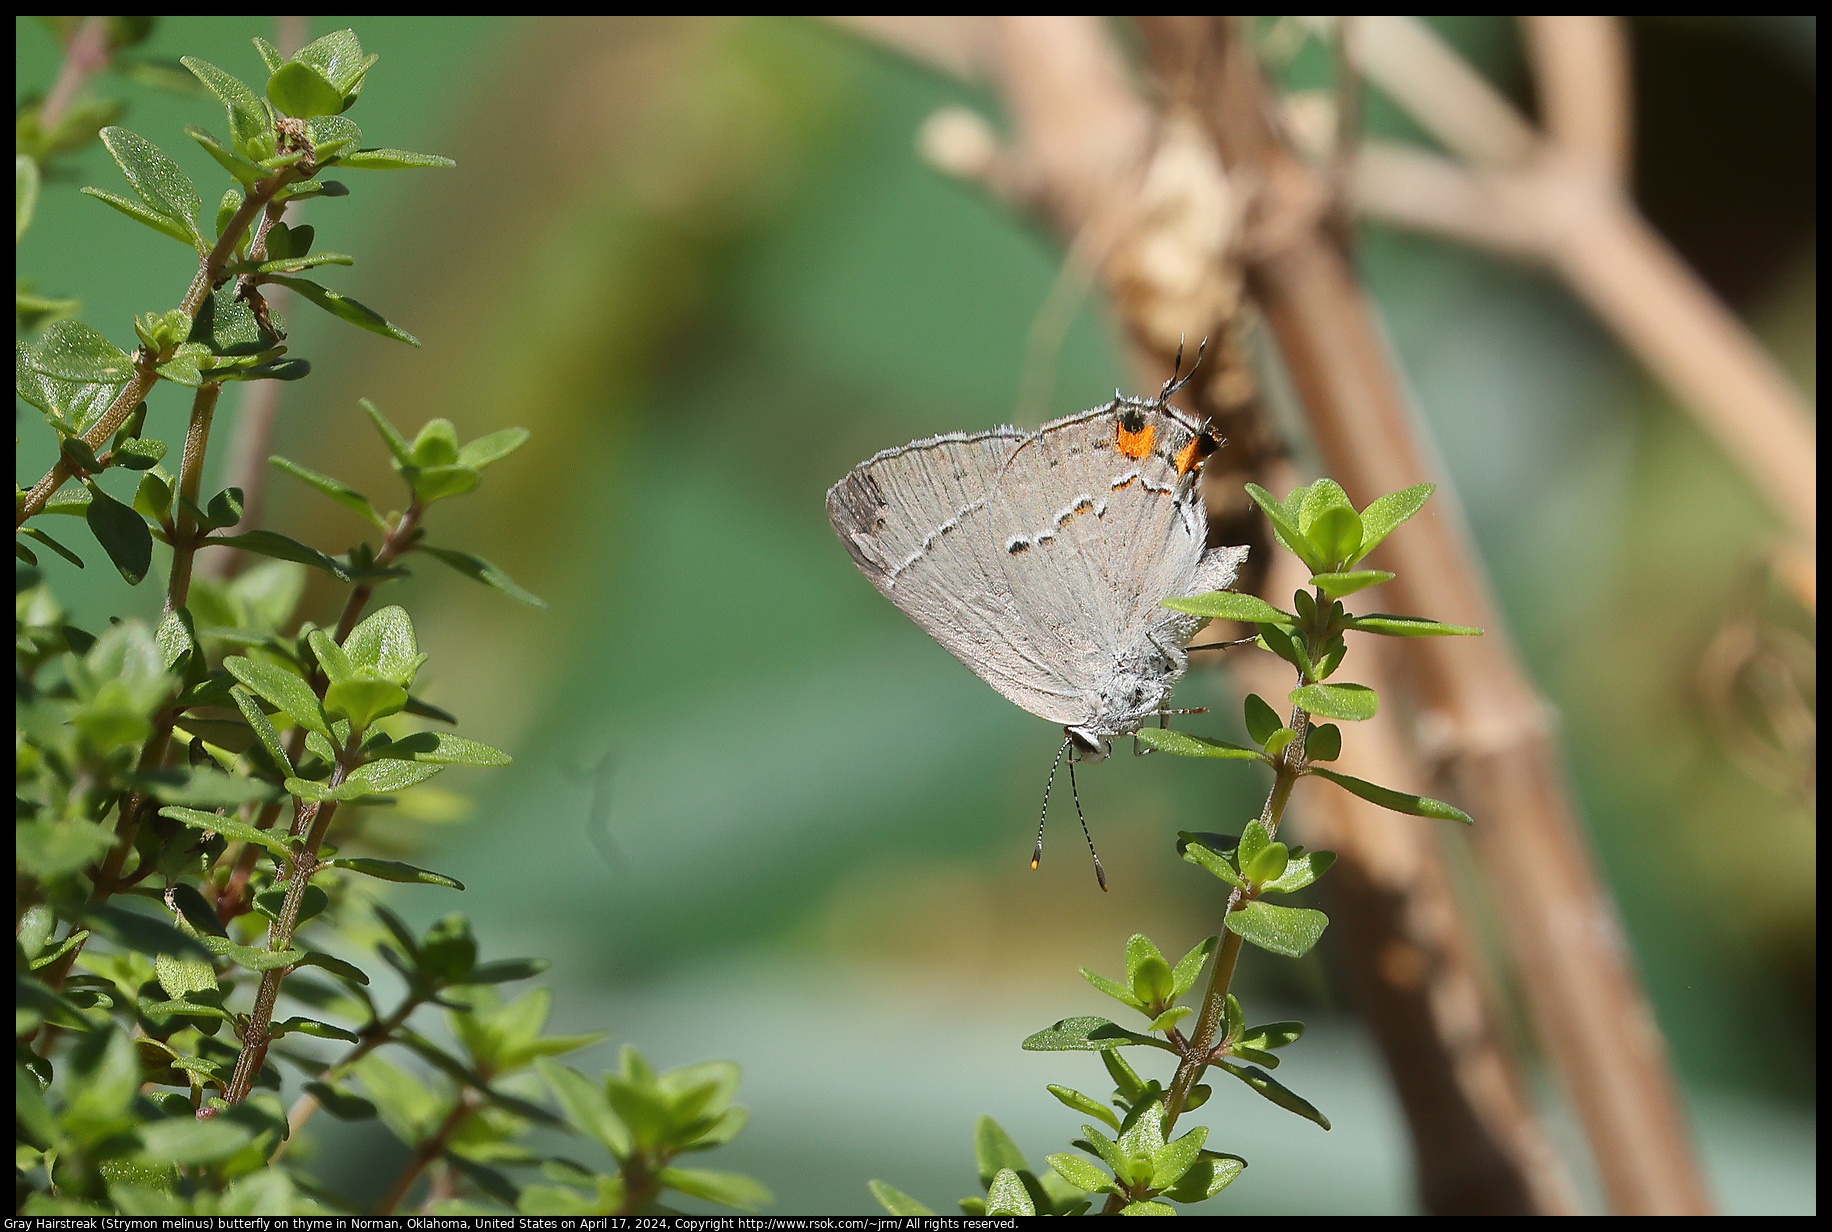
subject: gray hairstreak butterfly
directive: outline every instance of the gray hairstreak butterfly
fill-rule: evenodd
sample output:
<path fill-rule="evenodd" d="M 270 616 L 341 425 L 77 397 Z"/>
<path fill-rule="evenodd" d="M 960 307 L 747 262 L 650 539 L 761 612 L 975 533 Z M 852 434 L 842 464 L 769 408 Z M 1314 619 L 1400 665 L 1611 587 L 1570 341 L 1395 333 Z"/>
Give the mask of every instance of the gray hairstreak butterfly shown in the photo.
<path fill-rule="evenodd" d="M 925 632 L 1007 699 L 1066 730 L 1063 748 L 1088 761 L 1106 758 L 1113 738 L 1133 734 L 1156 716 L 1189 663 L 1184 646 L 1204 619 L 1162 607 L 1163 600 L 1224 589 L 1234 581 L 1248 548 L 1206 546 L 1206 520 L 1198 482 L 1203 462 L 1221 443 L 1199 420 L 1167 403 L 1181 383 L 1173 380 L 1152 401 L 1126 397 L 1046 424 L 1033 434 L 1012 427 L 935 436 L 881 452 L 855 468 L 826 494 L 830 521 L 862 573 Z"/>

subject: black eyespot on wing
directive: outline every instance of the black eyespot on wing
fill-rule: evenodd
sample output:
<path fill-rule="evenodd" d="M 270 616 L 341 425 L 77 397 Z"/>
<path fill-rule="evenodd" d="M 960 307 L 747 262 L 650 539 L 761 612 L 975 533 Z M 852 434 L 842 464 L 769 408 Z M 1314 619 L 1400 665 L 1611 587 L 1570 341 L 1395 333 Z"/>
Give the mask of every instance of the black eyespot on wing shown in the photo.
<path fill-rule="evenodd" d="M 1022 539 L 1014 539 L 1007 546 L 1008 553 L 1015 555 L 1026 551 L 1032 546 L 1030 541 Z"/>
<path fill-rule="evenodd" d="M 1136 434 L 1143 430 L 1145 423 L 1142 413 L 1136 409 L 1129 409 L 1121 414 L 1119 421 L 1121 427 L 1127 434 Z"/>

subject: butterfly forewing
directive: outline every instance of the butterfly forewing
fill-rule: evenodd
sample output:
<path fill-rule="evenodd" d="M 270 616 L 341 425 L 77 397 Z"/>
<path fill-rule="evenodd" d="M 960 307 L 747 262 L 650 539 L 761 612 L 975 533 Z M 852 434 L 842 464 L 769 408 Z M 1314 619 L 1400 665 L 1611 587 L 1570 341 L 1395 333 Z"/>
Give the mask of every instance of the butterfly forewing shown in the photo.
<path fill-rule="evenodd" d="M 1074 723 L 1081 716 L 1080 696 L 1054 661 L 1060 652 L 1052 636 L 1026 624 L 1007 582 L 987 507 L 996 477 L 1026 435 L 1011 427 L 975 435 L 949 434 L 886 451 L 858 466 L 828 493 L 829 518 L 863 573 L 930 636 L 1009 700 L 1053 722 Z"/>

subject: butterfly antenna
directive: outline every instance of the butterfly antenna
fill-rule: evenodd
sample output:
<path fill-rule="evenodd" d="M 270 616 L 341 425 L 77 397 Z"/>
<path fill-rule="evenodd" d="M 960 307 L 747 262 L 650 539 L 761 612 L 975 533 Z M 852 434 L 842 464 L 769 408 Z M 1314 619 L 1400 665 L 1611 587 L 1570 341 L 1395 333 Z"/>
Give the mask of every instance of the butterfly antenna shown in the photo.
<path fill-rule="evenodd" d="M 1199 341 L 1198 353 L 1188 374 L 1181 374 L 1181 366 L 1184 349 L 1184 340 L 1180 337 L 1179 345 L 1174 362 L 1172 378 L 1166 381 L 1156 401 L 1163 405 L 1168 399 L 1186 386 L 1199 368 L 1206 350 L 1206 337 Z"/>
<path fill-rule="evenodd" d="M 1088 845 L 1099 885 L 1104 892 L 1108 890 L 1103 867 L 1096 851 L 1080 805 L 1075 776 L 1075 762 L 1072 758 L 1069 763 L 1069 771 L 1072 795 L 1084 835 Z"/>
<path fill-rule="evenodd" d="M 1039 822 L 1036 844 L 1030 864 L 1033 870 L 1039 867 L 1043 846 L 1043 836 L 1048 802 L 1055 775 L 1060 767 L 1063 758 L 1069 749 L 1072 738 L 1066 738 L 1057 755 L 1047 780 Z M 1073 773 L 1071 765 L 1071 778 Z"/>

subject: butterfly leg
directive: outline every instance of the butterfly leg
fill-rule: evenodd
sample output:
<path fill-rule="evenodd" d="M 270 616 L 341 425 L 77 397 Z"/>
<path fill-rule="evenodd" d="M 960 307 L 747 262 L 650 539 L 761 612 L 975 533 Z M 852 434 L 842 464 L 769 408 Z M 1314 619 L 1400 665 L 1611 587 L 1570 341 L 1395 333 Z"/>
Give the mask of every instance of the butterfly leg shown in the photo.
<path fill-rule="evenodd" d="M 1175 714 L 1194 714 L 1207 713 L 1209 708 L 1203 707 L 1195 708 L 1175 708 L 1163 709 L 1152 712 L 1158 716 L 1160 720 L 1159 725 L 1161 729 L 1168 727 L 1168 716 Z M 1141 746 L 1135 733 L 1133 751 L 1135 756 L 1141 756 L 1148 755 L 1155 751 Z"/>
<path fill-rule="evenodd" d="M 1219 650 L 1247 644 L 1257 640 L 1257 635 L 1247 637 L 1224 642 L 1185 647 L 1185 654 L 1195 651 Z"/>
<path fill-rule="evenodd" d="M 1176 673 L 1180 675 L 1188 666 L 1187 654 L 1181 647 L 1167 647 L 1156 639 L 1155 634 L 1148 634 L 1147 639 Z"/>

